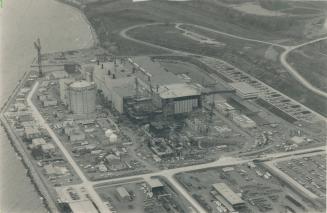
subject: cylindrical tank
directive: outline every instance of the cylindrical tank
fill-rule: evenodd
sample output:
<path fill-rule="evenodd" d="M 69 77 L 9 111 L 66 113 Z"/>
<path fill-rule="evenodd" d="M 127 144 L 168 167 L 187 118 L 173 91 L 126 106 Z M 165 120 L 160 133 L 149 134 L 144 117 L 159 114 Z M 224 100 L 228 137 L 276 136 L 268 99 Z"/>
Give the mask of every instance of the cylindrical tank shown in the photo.
<path fill-rule="evenodd" d="M 113 134 L 110 135 L 109 140 L 110 143 L 117 143 L 118 137 L 117 135 L 113 133 Z"/>
<path fill-rule="evenodd" d="M 114 133 L 112 129 L 108 129 L 107 131 L 106 129 L 105 136 L 109 138 L 111 135 L 112 134 Z"/>
<path fill-rule="evenodd" d="M 69 101 L 69 108 L 73 113 L 78 114 L 86 114 L 95 112 L 96 108 L 96 86 L 94 82 L 81 81 L 77 81 L 69 85 L 68 91 Z"/>

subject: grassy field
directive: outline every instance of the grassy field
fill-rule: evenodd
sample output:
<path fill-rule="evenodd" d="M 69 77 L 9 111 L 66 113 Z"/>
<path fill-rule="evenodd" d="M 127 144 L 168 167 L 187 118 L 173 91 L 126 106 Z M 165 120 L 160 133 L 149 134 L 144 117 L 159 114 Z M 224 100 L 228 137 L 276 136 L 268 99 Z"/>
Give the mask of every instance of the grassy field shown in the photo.
<path fill-rule="evenodd" d="M 268 41 L 290 39 L 290 43 L 297 43 L 308 39 L 303 31 L 312 18 L 305 16 L 289 16 L 267 17 L 253 15 L 242 13 L 229 7 L 220 1 L 208 0 L 196 0 L 185 2 L 153 1 L 133 3 L 129 0 L 102 0 L 102 1 L 86 5 L 84 12 L 97 33 L 102 46 L 118 55 L 134 55 L 161 54 L 165 52 L 156 48 L 149 47 L 129 41 L 127 41 L 119 36 L 119 32 L 128 27 L 138 24 L 159 22 L 166 23 L 167 27 L 171 23 L 179 22 L 196 24 L 223 31 L 229 33 L 241 36 Z M 253 44 L 241 43 L 221 37 L 220 39 L 227 43 L 233 43 L 233 45 L 227 45 L 223 48 L 219 48 L 197 43 L 193 40 L 187 38 L 171 27 L 166 30 L 164 25 L 154 30 L 148 28 L 140 32 L 135 31 L 130 32 L 140 39 L 148 41 L 165 46 L 199 54 L 207 55 L 223 59 L 240 68 L 279 90 L 296 99 L 315 110 L 326 115 L 326 103 L 322 100 L 303 87 L 291 76 L 282 70 L 279 64 L 275 62 L 262 57 L 265 47 L 256 46 L 252 47 L 247 52 L 244 46 Z M 327 4 L 321 3 L 313 3 L 300 3 L 299 5 L 310 8 L 322 8 Z"/>
<path fill-rule="evenodd" d="M 322 41 L 312 45 L 306 46 L 299 49 L 291 53 L 290 54 L 288 60 L 295 67 L 298 72 L 310 82 L 318 88 L 327 92 L 327 84 L 326 86 L 327 78 L 327 70 L 326 72 L 327 64 L 327 41 Z"/>
<path fill-rule="evenodd" d="M 291 38 L 298 41 L 306 38 L 301 33 L 308 18 L 304 17 L 259 17 L 254 15 L 244 14 L 217 1 L 209 0 L 195 0 L 187 2 L 153 1 L 133 3 L 128 0 L 114 0 L 106 1 L 104 0 L 100 2 L 88 4 L 84 10 L 86 15 L 94 27 L 100 39 L 101 43 L 107 46 L 113 42 L 118 43 L 122 50 L 119 51 L 126 54 L 126 50 L 123 46 L 127 45 L 116 37 L 120 30 L 133 25 L 142 23 L 161 22 L 179 22 L 192 23 L 235 34 L 264 40 L 268 38 L 277 39 Z"/>

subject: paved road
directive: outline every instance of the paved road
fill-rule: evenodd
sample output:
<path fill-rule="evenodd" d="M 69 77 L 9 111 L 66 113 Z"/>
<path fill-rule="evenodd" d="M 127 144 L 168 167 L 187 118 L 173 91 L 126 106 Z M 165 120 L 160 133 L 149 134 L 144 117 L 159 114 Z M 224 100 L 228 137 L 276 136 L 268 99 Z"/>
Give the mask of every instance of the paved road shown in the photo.
<path fill-rule="evenodd" d="M 314 86 L 309 82 L 302 76 L 299 74 L 297 70 L 290 65 L 287 61 L 287 56 L 293 51 L 304 46 L 312 44 L 327 39 L 327 37 L 323 37 L 323 38 L 316 39 L 299 45 L 290 47 L 285 50 L 280 56 L 280 60 L 282 64 L 288 71 L 291 74 L 304 86 L 308 89 L 312 91 L 312 92 L 325 98 L 327 98 L 327 93 L 319 89 Z"/>
<path fill-rule="evenodd" d="M 81 186 L 84 186 L 87 191 L 94 202 L 102 213 L 109 213 L 111 212 L 102 201 L 98 194 L 94 191 L 93 185 L 86 177 L 82 171 L 76 163 L 66 148 L 65 148 L 60 140 L 57 136 L 49 126 L 33 103 L 32 98 L 33 95 L 38 87 L 39 83 L 38 81 L 34 86 L 32 90 L 30 92 L 27 98 L 27 102 L 30 107 L 31 107 L 33 115 L 35 119 L 39 124 L 39 125 L 47 130 L 50 136 L 64 155 L 76 173 L 80 178 L 82 182 Z"/>

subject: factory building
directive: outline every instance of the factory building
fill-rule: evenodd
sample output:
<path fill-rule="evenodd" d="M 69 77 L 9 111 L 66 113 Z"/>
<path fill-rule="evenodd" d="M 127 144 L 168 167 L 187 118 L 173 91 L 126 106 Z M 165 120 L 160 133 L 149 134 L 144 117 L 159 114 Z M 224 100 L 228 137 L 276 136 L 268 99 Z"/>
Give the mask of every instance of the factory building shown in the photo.
<path fill-rule="evenodd" d="M 58 187 L 54 189 L 56 190 L 58 197 L 58 203 L 64 206 L 67 205 L 69 208 L 70 212 L 75 213 L 97 213 L 99 212 L 94 205 L 87 194 L 87 191 L 83 191 L 80 187 L 76 187 L 72 186 L 73 187 Z"/>
<path fill-rule="evenodd" d="M 258 90 L 247 83 L 243 82 L 233 82 L 235 83 L 230 83 L 230 86 L 236 90 L 236 94 L 243 99 L 249 99 L 256 98 L 258 97 L 260 92 Z"/>
<path fill-rule="evenodd" d="M 228 202 L 233 208 L 237 209 L 242 207 L 245 206 L 245 203 L 238 194 L 237 194 L 224 183 L 217 183 L 212 185 L 214 190 Z"/>
<path fill-rule="evenodd" d="M 196 109 L 201 106 L 200 89 L 186 80 L 166 70 L 157 62 L 148 57 L 137 57 L 132 59 L 130 58 L 122 59 L 104 63 L 94 64 L 94 69 L 85 65 L 82 73 L 87 73 L 87 70 L 92 70 L 92 77 L 97 87 L 101 92 L 106 100 L 111 102 L 113 108 L 121 114 L 126 113 L 140 119 L 144 115 L 148 115 L 152 113 L 159 113 L 163 112 L 166 115 L 170 115 L 184 113 L 188 113 Z"/>
<path fill-rule="evenodd" d="M 233 121 L 240 127 L 246 129 L 255 128 L 256 126 L 256 122 L 251 119 L 247 116 L 243 114 L 238 113 L 238 112 L 235 111 L 229 114 L 232 121 Z"/>
<path fill-rule="evenodd" d="M 77 81 L 75 82 L 70 84 L 68 88 L 68 104 L 69 110 L 76 114 L 86 114 L 95 112 L 96 108 L 96 87 L 95 83 L 91 82 L 83 81 Z"/>
<path fill-rule="evenodd" d="M 159 96 L 158 102 L 159 104 L 162 108 L 164 114 L 167 115 L 184 113 L 188 113 L 192 111 L 200 106 L 200 97 L 201 93 L 197 90 L 195 86 L 189 84 L 183 83 L 179 83 L 181 84 L 173 84 L 160 86 L 157 91 L 157 95 Z"/>
<path fill-rule="evenodd" d="M 126 188 L 121 186 L 116 188 L 117 194 L 118 194 L 120 199 L 123 200 L 127 201 L 131 199 L 131 197 L 129 193 L 126 189 Z"/>
<path fill-rule="evenodd" d="M 152 193 L 154 193 L 159 192 L 163 190 L 164 186 L 159 179 L 155 178 L 151 178 L 147 180 L 147 183 Z"/>

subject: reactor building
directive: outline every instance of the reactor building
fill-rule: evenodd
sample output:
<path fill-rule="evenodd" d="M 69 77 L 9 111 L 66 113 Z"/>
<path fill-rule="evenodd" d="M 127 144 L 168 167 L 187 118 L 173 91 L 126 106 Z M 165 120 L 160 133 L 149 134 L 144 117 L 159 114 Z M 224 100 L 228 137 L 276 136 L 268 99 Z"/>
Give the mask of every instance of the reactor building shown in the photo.
<path fill-rule="evenodd" d="M 92 78 L 104 97 L 107 101 L 111 102 L 112 107 L 121 114 L 128 114 L 135 118 L 139 119 L 147 117 L 152 113 L 168 115 L 172 115 L 191 112 L 201 107 L 201 88 L 198 86 L 168 71 L 158 62 L 149 57 L 137 57 L 133 58 L 122 58 L 94 65 L 92 73 Z M 86 68 L 84 73 L 87 74 Z"/>
<path fill-rule="evenodd" d="M 85 80 L 79 81 L 74 81 L 70 79 L 64 79 L 59 83 L 60 85 L 60 96 L 63 103 L 68 106 L 68 108 L 72 113 L 77 114 L 87 114 L 95 112 L 96 108 L 96 85 L 94 82 L 84 81 Z"/>

